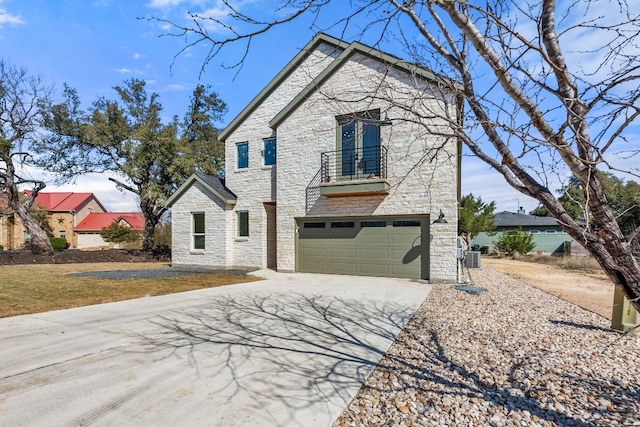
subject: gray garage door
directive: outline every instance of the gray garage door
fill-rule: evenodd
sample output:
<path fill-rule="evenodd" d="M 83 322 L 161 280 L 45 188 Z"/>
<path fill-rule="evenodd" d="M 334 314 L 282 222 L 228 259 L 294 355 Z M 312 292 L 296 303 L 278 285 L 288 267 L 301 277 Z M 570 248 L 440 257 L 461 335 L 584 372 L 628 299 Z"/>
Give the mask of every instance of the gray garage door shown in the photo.
<path fill-rule="evenodd" d="M 428 216 L 413 216 L 409 217 L 319 218 L 298 218 L 297 270 L 301 272 L 326 273 L 390 277 L 417 278 L 428 279 L 429 264 L 428 243 L 429 224 Z"/>

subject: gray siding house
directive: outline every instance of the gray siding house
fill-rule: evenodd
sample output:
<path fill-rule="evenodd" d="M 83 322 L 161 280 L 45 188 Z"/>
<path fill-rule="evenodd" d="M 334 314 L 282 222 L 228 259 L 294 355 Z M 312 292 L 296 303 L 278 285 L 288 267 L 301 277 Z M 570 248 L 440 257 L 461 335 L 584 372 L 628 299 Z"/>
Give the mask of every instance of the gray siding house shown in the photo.
<path fill-rule="evenodd" d="M 452 137 L 450 123 L 459 117 L 459 102 L 443 82 L 452 83 L 428 70 L 356 42 L 348 43 L 319 33 L 293 59 L 230 123 L 220 135 L 226 150 L 226 180 L 224 184 L 217 178 L 194 175 L 167 201 L 172 209 L 173 231 L 172 263 L 177 266 L 189 266 L 270 268 L 285 272 L 311 272 L 415 278 L 436 281 L 453 281 L 456 277 L 456 233 L 460 186 L 460 143 Z M 447 222 L 433 223 L 441 211 Z"/>
<path fill-rule="evenodd" d="M 487 246 L 490 251 L 495 249 L 495 242 L 499 240 L 501 232 L 521 229 L 533 235 L 533 241 L 536 245 L 532 252 L 539 252 L 549 254 L 564 254 L 564 242 L 572 240 L 570 236 L 562 230 L 555 219 L 551 217 L 544 217 L 527 215 L 523 209 L 519 209 L 517 213 L 504 211 L 500 212 L 495 215 L 494 225 L 496 226 L 496 234 L 490 236 L 486 233 L 479 233 L 477 237 L 473 240 L 472 247 L 479 247 Z"/>

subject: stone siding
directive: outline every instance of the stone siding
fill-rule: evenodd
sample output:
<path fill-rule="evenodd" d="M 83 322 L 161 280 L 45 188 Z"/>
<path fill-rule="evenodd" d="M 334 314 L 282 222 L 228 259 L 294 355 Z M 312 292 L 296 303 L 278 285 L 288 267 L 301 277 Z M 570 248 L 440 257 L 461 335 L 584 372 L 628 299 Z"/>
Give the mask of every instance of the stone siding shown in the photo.
<path fill-rule="evenodd" d="M 442 209 L 449 223 L 430 226 L 430 281 L 447 281 L 456 279 L 455 249 L 457 221 L 457 146 L 454 140 L 447 141 L 429 132 L 443 126 L 441 121 L 433 120 L 429 127 L 414 124 L 404 109 L 393 106 L 401 96 L 392 101 L 383 93 L 371 94 L 372 88 L 393 89 L 393 93 L 407 94 L 408 98 L 421 100 L 413 106 L 417 114 L 435 111 L 453 114 L 453 101 L 444 99 L 437 89 L 415 85 L 415 79 L 411 76 L 391 72 L 376 61 L 356 54 L 278 127 L 277 223 L 278 269 L 295 270 L 295 218 L 309 216 L 343 216 L 428 214 L 435 220 Z M 337 150 L 337 115 L 377 109 L 394 119 L 393 125 L 381 128 L 381 143 L 388 148 L 388 181 L 392 187 L 388 195 L 326 198 L 314 190 L 320 168 L 320 153 Z"/>
<path fill-rule="evenodd" d="M 263 139 L 273 136 L 273 131 L 269 126 L 269 121 L 281 110 L 324 69 L 328 66 L 340 52 L 334 47 L 321 43 L 280 86 L 274 90 L 268 98 L 252 112 L 251 117 L 238 126 L 225 142 L 226 185 L 239 197 L 233 212 L 249 211 L 249 238 L 232 238 L 233 247 L 233 265 L 266 268 L 269 263 L 267 256 L 267 218 L 264 203 L 276 202 L 276 181 L 277 165 L 265 166 L 263 154 Z M 248 142 L 249 150 L 249 167 L 244 169 L 237 169 L 237 143 Z M 237 234 L 237 215 L 233 215 L 230 225 L 232 235 Z M 279 163 L 281 144 L 277 138 L 277 163 Z"/>
<path fill-rule="evenodd" d="M 180 197 L 172 207 L 172 264 L 177 265 L 193 265 L 224 268 L 231 266 L 227 253 L 228 243 L 228 212 L 232 209 L 227 206 L 197 181 Z M 192 250 L 192 213 L 204 212 L 205 216 L 205 250 Z"/>

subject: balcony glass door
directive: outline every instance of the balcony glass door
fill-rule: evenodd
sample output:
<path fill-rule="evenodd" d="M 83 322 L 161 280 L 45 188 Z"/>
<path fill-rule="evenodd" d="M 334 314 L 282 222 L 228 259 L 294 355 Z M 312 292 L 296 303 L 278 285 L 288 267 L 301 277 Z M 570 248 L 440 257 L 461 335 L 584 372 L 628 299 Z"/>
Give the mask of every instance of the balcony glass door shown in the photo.
<path fill-rule="evenodd" d="M 340 134 L 339 148 L 340 152 L 339 160 L 340 164 L 338 168 L 343 179 L 357 179 L 368 178 L 380 175 L 381 152 L 380 141 L 380 133 L 379 126 L 376 122 L 379 113 L 375 115 L 371 113 L 364 113 L 358 117 L 347 120 L 339 120 Z"/>

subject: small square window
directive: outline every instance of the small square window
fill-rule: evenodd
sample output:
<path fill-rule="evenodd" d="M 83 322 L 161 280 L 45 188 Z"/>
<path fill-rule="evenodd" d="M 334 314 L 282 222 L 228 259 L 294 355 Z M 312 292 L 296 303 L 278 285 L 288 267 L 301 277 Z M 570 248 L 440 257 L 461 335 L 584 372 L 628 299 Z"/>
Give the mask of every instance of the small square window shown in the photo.
<path fill-rule="evenodd" d="M 264 140 L 264 166 L 272 165 L 276 164 L 276 138 L 270 138 Z"/>
<path fill-rule="evenodd" d="M 249 215 L 248 211 L 239 211 L 237 214 L 238 227 L 237 228 L 238 233 L 238 237 L 249 237 Z"/>
<path fill-rule="evenodd" d="M 62 238 L 66 238 L 66 231 L 64 230 L 60 230 L 59 233 L 59 237 Z"/>
<path fill-rule="evenodd" d="M 249 164 L 249 155 L 248 151 L 249 147 L 248 142 L 245 142 L 237 144 L 237 168 L 239 169 L 248 168 Z"/>
<path fill-rule="evenodd" d="M 193 213 L 192 216 L 192 249 L 201 250 L 205 249 L 205 213 Z"/>

